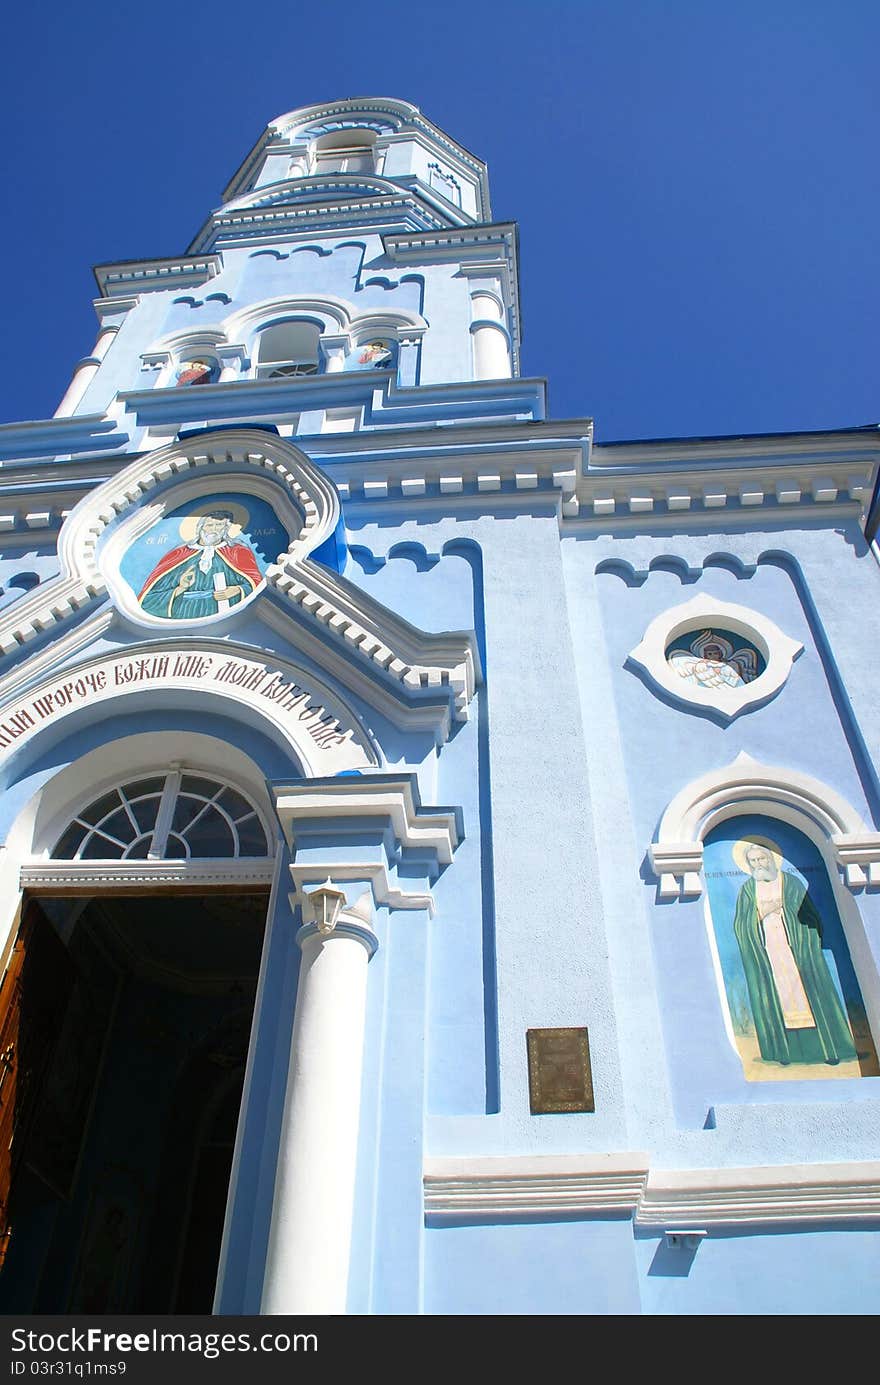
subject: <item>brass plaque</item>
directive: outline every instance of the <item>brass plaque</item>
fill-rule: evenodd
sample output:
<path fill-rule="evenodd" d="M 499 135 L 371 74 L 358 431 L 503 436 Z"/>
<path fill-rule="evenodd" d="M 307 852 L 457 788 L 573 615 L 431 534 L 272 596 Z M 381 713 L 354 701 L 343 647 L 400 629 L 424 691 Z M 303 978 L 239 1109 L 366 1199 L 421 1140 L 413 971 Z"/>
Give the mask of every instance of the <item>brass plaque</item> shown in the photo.
<path fill-rule="evenodd" d="M 527 1030 L 530 1106 L 531 1114 L 593 1112 L 595 1108 L 587 1028 L 545 1028 Z"/>

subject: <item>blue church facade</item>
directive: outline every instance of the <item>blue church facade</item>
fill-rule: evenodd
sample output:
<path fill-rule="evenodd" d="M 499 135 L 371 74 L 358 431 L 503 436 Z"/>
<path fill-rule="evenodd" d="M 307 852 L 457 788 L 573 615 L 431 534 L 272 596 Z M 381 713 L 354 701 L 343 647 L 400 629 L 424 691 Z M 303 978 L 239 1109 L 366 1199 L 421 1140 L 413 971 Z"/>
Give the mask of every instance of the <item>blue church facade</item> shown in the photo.
<path fill-rule="evenodd" d="M 485 164 L 404 101 L 369 98 L 298 110 L 272 121 L 183 257 L 98 266 L 98 336 L 53 419 L 0 426 L 0 746 L 4 961 L 0 1034 L 11 1158 L 1 1177 L 4 1311 L 418 1314 L 660 1314 L 864 1313 L 876 1311 L 880 1208 L 880 707 L 865 634 L 880 588 L 874 545 L 877 431 L 595 444 L 591 419 L 550 420 L 544 381 L 521 376 L 517 228 L 492 220 Z"/>

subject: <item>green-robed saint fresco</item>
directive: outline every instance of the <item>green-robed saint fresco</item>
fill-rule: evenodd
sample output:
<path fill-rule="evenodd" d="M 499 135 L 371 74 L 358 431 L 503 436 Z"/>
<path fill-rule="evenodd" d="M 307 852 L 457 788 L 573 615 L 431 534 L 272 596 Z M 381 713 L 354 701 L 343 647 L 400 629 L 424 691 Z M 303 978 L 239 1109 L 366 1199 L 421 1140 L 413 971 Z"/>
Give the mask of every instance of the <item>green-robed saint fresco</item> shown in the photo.
<path fill-rule="evenodd" d="M 705 864 L 715 935 L 736 1046 L 749 1080 L 859 1076 L 877 1072 L 877 1058 L 827 872 L 814 846 L 793 829 L 757 818 L 730 821 L 707 838 Z M 775 837 L 745 830 L 754 821 L 755 826 L 779 826 Z"/>

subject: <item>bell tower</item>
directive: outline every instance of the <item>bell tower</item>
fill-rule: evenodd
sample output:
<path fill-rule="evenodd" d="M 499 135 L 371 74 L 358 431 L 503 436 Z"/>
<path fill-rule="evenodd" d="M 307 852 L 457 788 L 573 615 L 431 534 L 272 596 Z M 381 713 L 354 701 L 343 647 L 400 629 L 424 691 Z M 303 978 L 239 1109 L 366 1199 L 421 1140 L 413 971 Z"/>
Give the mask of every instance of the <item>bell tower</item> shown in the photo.
<path fill-rule="evenodd" d="M 359 430 L 381 411 L 405 405 L 408 389 L 517 378 L 520 334 L 514 226 L 492 223 L 486 165 L 404 101 L 370 97 L 299 109 L 273 120 L 244 161 L 183 257 L 97 267 L 102 330 L 92 354 L 80 362 L 56 416 L 109 414 L 119 420 L 141 448 L 167 443 L 173 425 L 218 424 L 229 417 L 262 420 L 290 435 Z M 487 406 L 470 401 L 466 412 L 486 416 Z M 179 393 L 195 387 L 198 403 Z"/>

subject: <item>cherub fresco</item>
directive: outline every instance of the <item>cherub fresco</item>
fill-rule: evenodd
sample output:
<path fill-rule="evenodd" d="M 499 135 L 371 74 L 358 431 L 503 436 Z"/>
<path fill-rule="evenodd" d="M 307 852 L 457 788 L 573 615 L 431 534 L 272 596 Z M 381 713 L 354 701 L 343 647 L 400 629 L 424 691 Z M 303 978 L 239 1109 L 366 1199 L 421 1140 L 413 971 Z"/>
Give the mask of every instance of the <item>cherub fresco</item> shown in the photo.
<path fill-rule="evenodd" d="M 669 666 L 685 681 L 699 687 L 713 689 L 725 686 L 733 689 L 752 682 L 761 672 L 756 652 L 748 646 L 736 648 L 728 638 L 716 631 L 705 629 L 696 634 L 685 648 L 674 648 L 667 655 Z"/>

